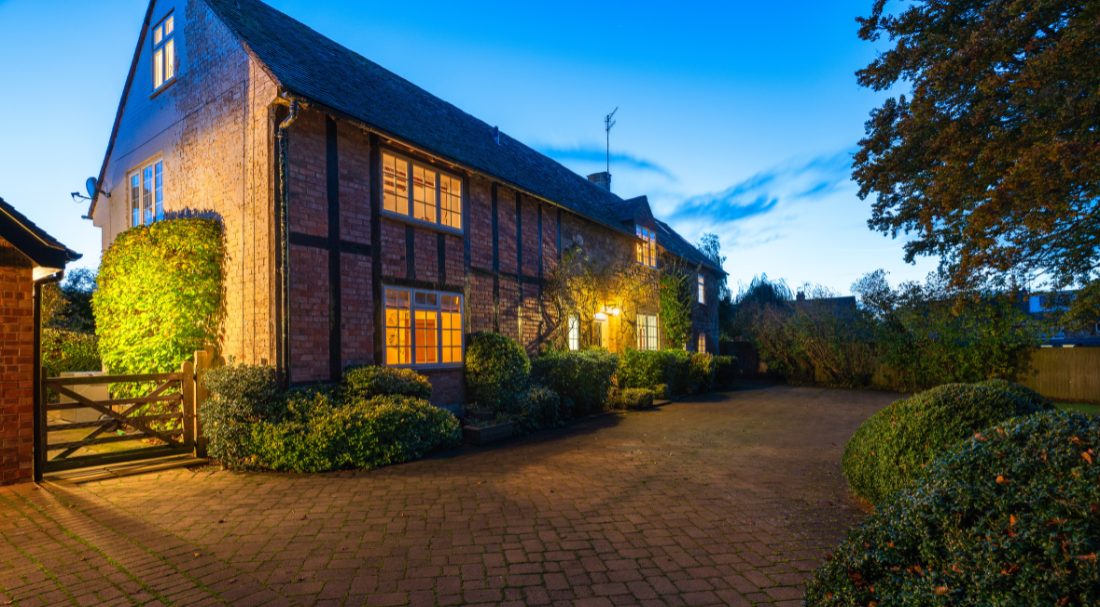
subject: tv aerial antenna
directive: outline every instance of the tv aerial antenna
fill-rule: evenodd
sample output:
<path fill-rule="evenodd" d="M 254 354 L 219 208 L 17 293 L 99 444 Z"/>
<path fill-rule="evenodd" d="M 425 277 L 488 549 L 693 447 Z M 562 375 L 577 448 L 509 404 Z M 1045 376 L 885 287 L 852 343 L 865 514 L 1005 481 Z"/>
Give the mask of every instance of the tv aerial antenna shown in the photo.
<path fill-rule="evenodd" d="M 616 108 L 606 115 L 604 121 L 605 125 L 606 143 L 606 169 L 609 175 L 610 173 L 610 134 L 611 130 L 618 122 L 613 118 L 619 109 L 619 107 Z"/>

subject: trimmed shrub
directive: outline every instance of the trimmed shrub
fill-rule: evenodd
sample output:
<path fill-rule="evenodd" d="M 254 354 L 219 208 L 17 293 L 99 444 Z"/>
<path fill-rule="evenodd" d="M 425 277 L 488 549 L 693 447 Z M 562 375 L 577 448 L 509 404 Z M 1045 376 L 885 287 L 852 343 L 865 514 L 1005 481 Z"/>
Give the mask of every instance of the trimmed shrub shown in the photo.
<path fill-rule="evenodd" d="M 135 227 L 123 232 L 104 253 L 98 277 L 98 287 L 92 298 L 100 354 L 106 371 L 117 374 L 174 372 L 196 351 L 217 340 L 223 316 L 223 261 L 225 257 L 223 227 L 219 221 L 202 218 L 181 218 Z"/>
<path fill-rule="evenodd" d="M 718 389 L 728 389 L 732 388 L 739 374 L 738 359 L 734 356 L 723 355 L 714 357 L 715 369 L 715 373 L 714 386 Z"/>
<path fill-rule="evenodd" d="M 698 352 L 690 355 L 688 367 L 688 393 L 693 394 L 707 393 L 714 387 L 716 368 L 715 357 L 705 352 L 702 353 Z"/>
<path fill-rule="evenodd" d="M 1100 483 L 1097 479 L 1100 454 L 1100 418 L 1047 411 L 986 429 L 936 460 L 921 483 L 896 495 L 852 532 L 808 583 L 804 603 L 811 607 L 886 605 L 899 607 L 933 605 L 983 606 L 990 605 L 1100 605 L 1100 514 Z"/>
<path fill-rule="evenodd" d="M 97 345 L 97 341 L 94 334 L 63 329 L 44 327 L 41 331 L 41 346 L 42 366 L 49 377 L 54 377 L 63 372 L 78 371 L 99 371 L 102 367 Z"/>
<path fill-rule="evenodd" d="M 618 384 L 620 388 L 645 388 L 652 389 L 661 384 L 665 384 L 669 395 L 694 393 L 700 389 L 700 383 L 705 377 L 713 373 L 713 369 L 705 372 L 706 363 L 704 358 L 710 354 L 700 354 L 700 366 L 697 372 L 692 369 L 692 353 L 682 350 L 675 350 L 650 351 L 627 350 L 622 357 L 618 372 Z"/>
<path fill-rule="evenodd" d="M 1001 390 L 1007 392 L 1017 398 L 1031 405 L 1037 410 L 1048 409 L 1052 406 L 1049 400 L 1033 390 L 1022 385 L 1003 379 L 992 379 L 978 383 L 981 385 Z"/>
<path fill-rule="evenodd" d="M 515 419 L 517 427 L 523 432 L 531 432 L 560 425 L 561 421 L 561 400 L 556 391 L 544 386 L 532 386 L 521 399 L 519 411 Z"/>
<path fill-rule="evenodd" d="M 626 388 L 613 390 L 609 401 L 611 409 L 618 410 L 639 410 L 652 408 L 655 394 L 653 390 L 645 388 Z"/>
<path fill-rule="evenodd" d="M 461 439 L 461 430 L 458 420 L 446 410 L 433 406 L 425 400 L 406 396 L 381 396 L 339 407 L 323 392 L 316 392 L 308 408 L 310 413 L 307 419 L 294 419 L 279 423 L 262 422 L 253 426 L 250 439 L 255 450 L 257 463 L 264 468 L 281 471 L 314 472 L 341 469 L 368 469 L 417 459 L 436 449 L 458 445 Z"/>
<path fill-rule="evenodd" d="M 843 458 L 843 470 L 852 491 L 876 504 L 911 483 L 935 457 L 981 429 L 1014 417 L 1050 408 L 1021 398 L 1005 388 L 976 384 L 946 384 L 896 402 L 875 414 L 860 426 L 846 447 Z"/>
<path fill-rule="evenodd" d="M 483 332 L 470 335 L 466 355 L 466 383 L 473 401 L 480 407 L 499 412 L 514 412 L 518 406 L 520 398 L 528 388 L 531 368 L 531 363 L 524 349 L 514 340 L 503 335 L 489 332 Z"/>
<path fill-rule="evenodd" d="M 432 392 L 432 386 L 427 378 L 413 370 L 409 369 L 369 365 L 349 368 L 343 373 L 343 383 L 348 399 L 368 399 L 375 396 L 400 395 L 429 400 Z"/>
<path fill-rule="evenodd" d="M 256 467 L 253 451 L 250 443 L 251 428 L 255 423 L 280 421 L 287 413 L 287 399 L 281 390 L 277 372 L 272 367 L 242 365 L 233 365 L 209 370 L 204 376 L 204 384 L 211 394 L 202 405 L 200 416 L 210 455 L 230 469 L 246 469 Z"/>
<path fill-rule="evenodd" d="M 607 403 L 608 395 L 618 364 L 618 356 L 605 350 L 561 351 L 547 351 L 532 361 L 532 378 L 534 382 L 551 388 L 561 396 L 563 417 L 582 416 L 602 411 Z"/>

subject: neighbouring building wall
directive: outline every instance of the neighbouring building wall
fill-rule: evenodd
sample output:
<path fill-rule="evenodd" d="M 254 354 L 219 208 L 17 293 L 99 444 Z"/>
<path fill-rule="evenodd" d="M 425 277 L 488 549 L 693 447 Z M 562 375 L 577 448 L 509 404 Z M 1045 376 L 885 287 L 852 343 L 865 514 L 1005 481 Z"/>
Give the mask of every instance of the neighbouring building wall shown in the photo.
<path fill-rule="evenodd" d="M 111 197 L 99 196 L 93 222 L 101 229 L 105 250 L 121 232 L 132 227 L 127 178 L 131 172 L 159 159 L 163 162 L 165 212 L 189 210 L 212 212 L 224 221 L 226 241 L 226 310 L 222 355 L 238 362 L 275 364 L 274 267 L 273 167 L 274 105 L 278 88 L 263 69 L 248 55 L 224 24 L 199 0 L 159 0 L 153 5 L 150 23 L 155 25 L 170 14 L 174 16 L 178 67 L 175 81 L 153 93 L 151 42 L 147 35 L 142 42 L 101 186 Z"/>
<path fill-rule="evenodd" d="M 32 480 L 33 475 L 34 443 L 34 318 L 32 263 L 5 240 L 0 237 L 0 331 L 0 485 Z"/>
<path fill-rule="evenodd" d="M 719 276 L 711 270 L 704 269 L 699 272 L 705 277 L 705 303 L 699 304 L 697 300 L 693 308 L 692 321 L 692 333 L 689 337 L 688 349 L 694 351 L 699 350 L 699 335 L 705 335 L 705 351 L 714 354 L 719 354 L 718 284 Z"/>

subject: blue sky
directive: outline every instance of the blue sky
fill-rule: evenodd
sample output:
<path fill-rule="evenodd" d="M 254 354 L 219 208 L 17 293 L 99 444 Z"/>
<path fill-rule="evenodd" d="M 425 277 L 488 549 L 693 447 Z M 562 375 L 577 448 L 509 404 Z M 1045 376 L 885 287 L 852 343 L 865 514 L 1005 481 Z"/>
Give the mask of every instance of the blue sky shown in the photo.
<path fill-rule="evenodd" d="M 653 3 L 576 1 L 493 3 L 271 0 L 275 7 L 584 174 L 603 169 L 603 115 L 620 106 L 612 139 L 613 190 L 625 197 L 648 194 L 656 212 L 692 241 L 707 230 L 719 234 L 734 288 L 762 272 L 793 285 L 817 282 L 844 294 L 858 277 L 881 266 L 896 280 L 922 278 L 935 264 L 904 265 L 901 242 L 868 231 L 869 203 L 860 201 L 850 177 L 850 160 L 870 110 L 881 96 L 856 86 L 854 72 L 873 58 L 876 49 L 857 39 L 855 17 L 870 11 L 871 0 L 775 3 L 749 1 Z M 0 117 L 0 195 L 85 257 L 81 265 L 98 264 L 99 235 L 68 196 L 98 171 L 146 4 L 145 0 L 101 0 L 93 3 L 38 0 L 0 0 L 0 79 L 7 93 Z"/>

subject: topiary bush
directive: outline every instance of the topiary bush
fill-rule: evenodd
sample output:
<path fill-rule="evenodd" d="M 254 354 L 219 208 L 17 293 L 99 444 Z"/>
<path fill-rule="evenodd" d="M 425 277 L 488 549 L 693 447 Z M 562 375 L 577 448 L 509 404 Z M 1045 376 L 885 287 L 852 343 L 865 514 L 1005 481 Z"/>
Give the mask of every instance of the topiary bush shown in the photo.
<path fill-rule="evenodd" d="M 535 385 L 531 387 L 521 399 L 520 407 L 515 419 L 516 426 L 523 433 L 532 432 L 543 429 L 555 427 L 561 424 L 561 414 L 560 397 L 555 391 L 547 387 Z"/>
<path fill-rule="evenodd" d="M 1052 405 L 1049 400 L 1033 390 L 1022 385 L 1003 379 L 990 379 L 977 384 L 1004 391 L 1033 406 L 1038 410 L 1045 409 L 1049 409 Z"/>
<path fill-rule="evenodd" d="M 414 370 L 399 368 L 369 365 L 349 368 L 343 373 L 343 385 L 348 399 L 368 399 L 375 396 L 400 395 L 429 400 L 432 392 L 432 386 L 427 378 Z"/>
<path fill-rule="evenodd" d="M 610 408 L 616 410 L 640 410 L 652 408 L 655 397 L 655 390 L 644 388 L 626 388 L 613 390 L 609 402 Z"/>
<path fill-rule="evenodd" d="M 805 603 L 809 607 L 882 606 L 1100 605 L 1100 418 L 1046 411 L 983 430 L 938 459 L 918 484 L 894 496 L 850 534 L 806 586 Z"/>
<path fill-rule="evenodd" d="M 692 394 L 700 394 L 709 392 L 713 388 L 716 372 L 715 357 L 707 353 L 696 352 L 689 355 L 688 370 L 687 393 Z"/>
<path fill-rule="evenodd" d="M 536 383 L 549 387 L 561 396 L 563 417 L 582 416 L 602 411 L 606 404 L 618 363 L 618 356 L 605 350 L 563 351 L 552 350 L 544 353 L 532 361 L 532 380 Z"/>
<path fill-rule="evenodd" d="M 466 382 L 472 399 L 479 407 L 498 412 L 514 412 L 518 407 L 520 398 L 528 388 L 531 369 L 531 363 L 525 351 L 515 340 L 497 333 L 483 332 L 471 335 L 467 345 L 466 360 Z"/>
<path fill-rule="evenodd" d="M 250 440 L 258 466 L 276 471 L 314 472 L 342 469 L 368 469 L 417 459 L 436 449 L 457 446 L 462 438 L 459 422 L 452 414 L 421 399 L 405 396 L 381 396 L 344 405 L 332 401 L 331 393 L 315 392 L 305 399 L 301 411 L 309 412 L 306 417 L 295 416 L 280 423 L 262 422 L 252 426 Z"/>
<path fill-rule="evenodd" d="M 223 264 L 225 253 L 223 226 L 217 220 L 193 217 L 167 220 L 132 228 L 120 234 L 104 253 L 98 277 L 98 286 L 92 298 L 99 349 L 105 369 L 115 374 L 178 372 L 182 362 L 204 347 L 217 341 L 224 313 Z"/>
<path fill-rule="evenodd" d="M 282 390 L 277 371 L 271 367 L 246 365 L 229 365 L 207 371 L 203 377 L 203 382 L 210 394 L 203 403 L 199 412 L 203 434 L 207 440 L 209 454 L 230 469 L 248 469 L 256 466 L 250 442 L 251 427 L 256 423 L 280 421 L 287 413 L 287 399 Z"/>
<path fill-rule="evenodd" d="M 877 503 L 911 483 L 934 458 L 982 428 L 1019 416 L 1050 408 L 1049 404 L 1045 405 L 1020 398 L 1012 391 L 1002 387 L 977 384 L 946 384 L 896 402 L 875 414 L 860 426 L 846 447 L 843 457 L 843 470 L 852 491 L 873 503 Z"/>

